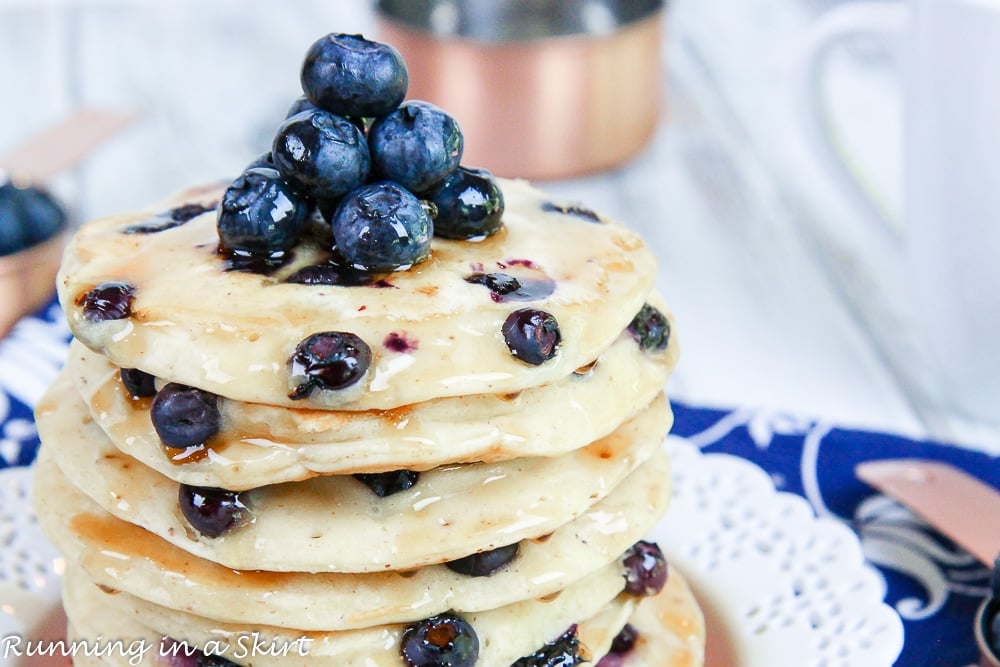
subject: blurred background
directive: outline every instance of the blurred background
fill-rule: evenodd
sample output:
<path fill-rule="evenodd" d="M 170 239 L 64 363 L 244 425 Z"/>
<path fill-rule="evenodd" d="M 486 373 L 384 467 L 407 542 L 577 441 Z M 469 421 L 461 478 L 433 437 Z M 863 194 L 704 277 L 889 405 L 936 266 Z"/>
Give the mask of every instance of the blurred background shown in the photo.
<path fill-rule="evenodd" d="M 812 417 L 842 425 L 941 439 L 1000 452 L 1000 411 L 963 397 L 942 379 L 940 355 L 930 354 L 921 339 L 922 323 L 938 311 L 914 305 L 903 212 L 903 66 L 898 39 L 852 34 L 824 52 L 829 12 L 854 3 L 831 0 L 673 0 L 653 15 L 659 39 L 652 60 L 641 64 L 653 72 L 655 123 L 623 161 L 592 168 L 568 163 L 565 175 L 546 174 L 542 187 L 620 219 L 645 235 L 660 259 L 659 286 L 676 315 L 683 351 L 681 364 L 669 387 L 672 396 L 697 405 L 759 408 Z M 306 48 L 326 32 L 360 32 L 377 38 L 385 29 L 372 2 L 225 0 L 214 1 L 0 0 L 0 155 L 83 107 L 135 114 L 133 122 L 50 183 L 77 221 L 142 208 L 194 183 L 233 178 L 250 159 L 269 149 L 274 131 L 299 93 L 298 72 Z M 586 126 L 588 132 L 612 131 L 636 104 L 612 89 L 608 103 L 613 114 Z M 831 145 L 865 193 L 860 199 L 825 155 Z M 591 16 L 592 39 L 605 39 L 616 30 L 599 11 Z M 1000 388 L 958 380 L 975 397 L 1000 398 Z M 605 63 L 615 78 L 638 66 L 626 49 L 626 59 Z M 467 147 L 490 138 L 466 136 Z M 871 219 L 880 214 L 891 221 L 885 226 Z M 438 14 L 438 30 L 451 25 Z"/>

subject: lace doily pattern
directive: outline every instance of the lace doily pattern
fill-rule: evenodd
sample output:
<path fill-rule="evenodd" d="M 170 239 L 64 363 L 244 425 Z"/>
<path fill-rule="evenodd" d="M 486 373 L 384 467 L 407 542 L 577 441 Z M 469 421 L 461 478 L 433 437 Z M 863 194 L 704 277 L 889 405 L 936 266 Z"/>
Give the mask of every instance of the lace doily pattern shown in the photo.
<path fill-rule="evenodd" d="M 807 502 L 797 495 L 777 492 L 766 472 L 742 458 L 719 454 L 705 454 L 681 438 L 669 437 L 667 445 L 674 459 L 675 491 L 668 516 L 655 534 L 673 564 L 684 570 L 705 603 L 715 610 L 744 664 L 758 666 L 785 664 L 801 667 L 890 667 L 899 653 L 904 639 L 899 615 L 883 603 L 885 587 L 880 575 L 865 563 L 857 537 L 839 521 L 817 518 Z"/>
<path fill-rule="evenodd" d="M 0 471 L 0 582 L 13 585 L 26 592 L 39 594 L 54 599 L 59 596 L 59 583 L 63 562 L 58 553 L 42 535 L 30 500 L 31 488 L 31 468 L 18 467 Z"/>

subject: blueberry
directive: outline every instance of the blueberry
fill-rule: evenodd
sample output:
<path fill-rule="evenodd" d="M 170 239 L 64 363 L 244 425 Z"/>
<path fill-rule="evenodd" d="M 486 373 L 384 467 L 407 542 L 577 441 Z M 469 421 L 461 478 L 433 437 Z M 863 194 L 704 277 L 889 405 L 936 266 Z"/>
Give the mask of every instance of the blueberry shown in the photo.
<path fill-rule="evenodd" d="M 233 182 L 226 191 L 221 202 L 217 225 L 221 248 L 226 251 L 261 255 L 280 253 L 292 247 L 301 233 L 311 209 L 311 203 L 284 180 L 277 170 L 264 167 L 255 167 L 246 171 Z"/>
<path fill-rule="evenodd" d="M 519 542 L 471 555 L 444 563 L 451 570 L 467 576 L 478 577 L 490 576 L 513 560 L 519 552 Z"/>
<path fill-rule="evenodd" d="M 110 281 L 98 285 L 79 297 L 76 303 L 83 307 L 83 315 L 85 319 L 91 322 L 126 319 L 131 316 L 134 299 L 135 287 L 127 283 L 116 281 Z"/>
<path fill-rule="evenodd" d="M 154 427 L 163 444 L 171 448 L 180 449 L 203 444 L 219 432 L 221 419 L 216 395 L 196 388 L 176 383 L 168 383 L 157 392 L 150 407 L 150 416 Z"/>
<path fill-rule="evenodd" d="M 623 563 L 626 569 L 626 582 L 625 591 L 635 596 L 644 597 L 655 595 L 661 591 L 668 579 L 668 565 L 660 548 L 654 543 L 643 541 L 639 541 L 626 551 L 623 557 Z"/>
<path fill-rule="evenodd" d="M 436 237 L 461 240 L 476 239 L 491 236 L 501 229 L 503 224 L 504 201 L 502 191 L 490 172 L 484 169 L 474 169 L 459 166 L 426 194 L 426 198 L 436 206 L 437 214 L 434 220 Z"/>
<path fill-rule="evenodd" d="M 491 273 L 487 274 L 479 273 L 475 273 L 465 278 L 466 282 L 485 286 L 495 296 L 494 300 L 499 301 L 501 297 L 515 292 L 521 287 L 521 283 L 516 277 L 503 273 Z"/>
<path fill-rule="evenodd" d="M 371 154 L 373 171 L 382 177 L 399 183 L 413 192 L 424 192 L 439 182 L 459 166 L 463 148 L 463 138 L 458 123 L 450 115 L 433 105 L 422 101 L 407 101 L 391 113 L 376 120 L 369 129 L 368 138 Z"/>
<path fill-rule="evenodd" d="M 68 224 L 68 215 L 56 200 L 45 190 L 32 186 L 21 188 L 10 182 L 0 183 L 0 256 L 6 255 L 26 249 L 53 237 Z"/>
<path fill-rule="evenodd" d="M 444 613 L 409 625 L 403 632 L 400 651 L 405 664 L 411 667 L 472 667 L 478 659 L 479 651 L 479 639 L 471 625 L 461 617 L 452 613 Z"/>
<path fill-rule="evenodd" d="M 465 279 L 468 283 L 483 285 L 489 289 L 491 298 L 495 302 L 518 301 L 532 301 L 542 299 L 550 295 L 555 291 L 556 285 L 554 281 L 546 276 L 517 278 L 506 273 L 491 273 L 487 274 L 475 273 Z"/>
<path fill-rule="evenodd" d="M 309 111 L 317 109 L 318 107 L 310 101 L 304 95 L 297 98 L 289 108 L 285 116 L 285 120 L 304 111 Z"/>
<path fill-rule="evenodd" d="M 380 182 L 361 187 L 345 196 L 335 211 L 331 221 L 332 232 L 337 249 L 348 264 L 361 271 L 376 272 L 388 272 L 407 268 L 429 257 L 433 226 L 430 216 L 419 200 L 407 190 L 392 182 Z"/>
<path fill-rule="evenodd" d="M 136 398 L 151 397 L 156 395 L 155 376 L 138 369 L 121 368 L 120 373 L 121 381 L 131 397 Z"/>
<path fill-rule="evenodd" d="M 508 348 L 513 356 L 530 365 L 539 365 L 555 356 L 561 339 L 558 323 L 552 315 L 543 311 L 525 308 L 515 311 L 508 316 L 502 326 L 502 332 Z"/>
<path fill-rule="evenodd" d="M 322 110 L 316 109 L 302 112 L 286 120 L 279 128 L 272 147 L 272 155 L 278 169 L 286 179 L 297 184 L 316 199 L 335 199 L 361 185 L 367 178 L 370 166 L 369 150 L 364 136 L 350 120 Z"/>
<path fill-rule="evenodd" d="M 614 639 L 611 645 L 609 652 L 620 655 L 630 652 L 634 647 L 639 635 L 638 630 L 630 624 L 626 624 Z"/>
<path fill-rule="evenodd" d="M 393 471 L 378 473 L 359 473 L 352 476 L 365 484 L 379 497 L 385 497 L 410 488 L 419 480 L 419 472 L 402 469 Z"/>
<path fill-rule="evenodd" d="M 193 528 L 203 535 L 214 538 L 250 522 L 253 518 L 250 510 L 244 502 L 239 492 L 219 488 L 199 487 L 181 484 L 179 491 L 179 504 L 181 512 Z"/>
<path fill-rule="evenodd" d="M 588 654 L 581 646 L 577 634 L 577 627 L 573 625 L 557 639 L 547 644 L 531 655 L 522 658 L 513 663 L 510 667 L 571 667 L 585 663 L 590 662 Z"/>
<path fill-rule="evenodd" d="M 343 116 L 375 117 L 389 113 L 404 99 L 408 85 L 408 75 L 405 63 L 398 51 L 389 45 L 367 40 L 360 35 L 330 34 L 316 41 L 307 52 L 301 71 L 301 85 L 306 97 L 318 107 Z"/>
<path fill-rule="evenodd" d="M 628 326 L 628 330 L 637 341 L 642 349 L 648 351 L 656 351 L 663 350 L 668 346 L 671 332 L 670 324 L 666 317 L 656 308 L 646 303 Z"/>
<path fill-rule="evenodd" d="M 320 332 L 312 335 L 300 342 L 288 362 L 290 375 L 295 387 L 289 397 L 294 400 L 308 398 L 316 388 L 331 390 L 339 390 L 357 383 L 367 372 L 372 362 L 372 354 L 369 346 L 356 335 L 346 332 Z"/>

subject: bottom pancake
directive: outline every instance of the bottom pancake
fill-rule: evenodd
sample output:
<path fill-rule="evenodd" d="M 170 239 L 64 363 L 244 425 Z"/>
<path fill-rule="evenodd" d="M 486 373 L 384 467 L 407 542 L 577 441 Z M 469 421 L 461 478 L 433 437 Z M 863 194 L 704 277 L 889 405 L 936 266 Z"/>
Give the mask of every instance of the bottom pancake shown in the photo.
<path fill-rule="evenodd" d="M 569 629 L 575 624 L 581 655 L 599 667 L 704 667 L 705 626 L 701 611 L 682 576 L 673 569 L 661 594 L 635 603 L 636 599 L 621 593 L 595 611 L 581 599 L 590 595 L 578 589 L 566 591 L 562 606 L 589 614 L 589 619 L 575 622 L 557 619 Z M 70 622 L 70 640 L 89 646 L 100 646 L 93 639 L 115 637 L 119 644 L 104 644 L 107 650 L 97 655 L 77 655 L 75 665 L 186 667 L 201 664 L 194 656 L 184 657 L 185 646 L 170 639 L 184 632 L 179 626 L 168 628 L 163 623 L 178 622 L 174 614 L 161 615 L 142 601 L 134 607 L 128 594 L 110 594 L 91 583 L 77 567 L 67 570 L 64 598 Z M 237 634 L 230 627 L 186 614 L 185 622 L 204 623 L 192 645 L 229 645 L 231 662 L 211 663 L 222 665 L 335 664 L 339 667 L 403 665 L 398 649 L 399 626 L 386 626 L 371 637 L 378 640 L 369 653 L 338 653 L 330 649 L 337 633 L 298 633 L 305 641 L 294 643 L 291 632 L 280 642 L 263 627 Z M 529 607 L 560 606 L 558 598 L 513 606 L 506 612 L 467 617 L 475 626 L 492 629 L 485 633 L 476 667 L 507 667 L 517 661 L 512 644 L 524 644 L 520 636 L 547 633 L 549 642 L 564 632 L 540 627 L 533 621 L 547 613 Z M 626 621 L 639 632 L 633 647 L 626 651 L 609 654 L 613 641 Z M 307 651 L 315 655 L 301 656 Z"/>

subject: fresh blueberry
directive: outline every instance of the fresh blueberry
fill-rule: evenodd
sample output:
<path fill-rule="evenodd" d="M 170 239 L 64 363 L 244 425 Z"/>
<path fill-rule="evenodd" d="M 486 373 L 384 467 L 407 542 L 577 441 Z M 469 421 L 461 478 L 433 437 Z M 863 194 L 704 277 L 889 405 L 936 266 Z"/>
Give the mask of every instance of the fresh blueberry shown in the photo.
<path fill-rule="evenodd" d="M 379 473 L 359 473 L 352 475 L 369 487 L 372 492 L 379 497 L 385 497 L 410 488 L 419 480 L 419 472 L 404 469 Z"/>
<path fill-rule="evenodd" d="M 630 652 L 634 647 L 639 635 L 638 630 L 630 624 L 626 624 L 612 642 L 609 652 L 620 655 Z"/>
<path fill-rule="evenodd" d="M 0 186 L 0 256 L 6 255 L 26 249 L 53 237 L 67 225 L 68 217 L 65 211 L 48 192 L 37 187 L 18 187 L 10 182 L 3 182 Z"/>
<path fill-rule="evenodd" d="M 437 214 L 434 220 L 436 237 L 461 240 L 476 239 L 491 236 L 501 229 L 503 224 L 504 201 L 502 191 L 490 172 L 484 169 L 475 169 L 459 166 L 426 194 L 426 198 L 436 206 Z"/>
<path fill-rule="evenodd" d="M 478 577 L 490 576 L 513 560 L 519 552 L 519 542 L 471 555 L 444 563 L 451 570 L 467 576 Z"/>
<path fill-rule="evenodd" d="M 515 311 L 508 316 L 502 326 L 502 332 L 509 351 L 513 356 L 530 365 L 539 365 L 555 356 L 562 337 L 555 317 L 544 311 L 526 308 Z"/>
<path fill-rule="evenodd" d="M 84 318 L 91 322 L 126 319 L 131 316 L 136 286 L 115 280 L 97 285 L 77 299 L 77 305 L 82 306 Z"/>
<path fill-rule="evenodd" d="M 221 202 L 217 225 L 221 248 L 225 251 L 255 255 L 266 255 L 280 253 L 289 249 L 296 243 L 311 210 L 311 203 L 282 179 L 277 170 L 263 167 L 256 167 L 246 171 L 233 182 L 226 191 Z"/>
<path fill-rule="evenodd" d="M 150 397 L 155 396 L 156 392 L 154 376 L 139 369 L 121 368 L 120 373 L 121 380 L 126 390 L 132 398 L 137 398 Z"/>
<path fill-rule="evenodd" d="M 297 184 L 315 199 L 335 199 L 361 185 L 367 178 L 370 166 L 369 150 L 364 136 L 354 123 L 344 117 L 317 109 L 302 112 L 286 120 L 279 128 L 272 147 L 272 156 L 278 169 L 286 179 Z"/>
<path fill-rule="evenodd" d="M 625 591 L 635 596 L 644 597 L 655 595 L 660 592 L 666 583 L 668 576 L 668 566 L 663 554 L 657 544 L 645 541 L 639 541 L 626 551 L 623 557 L 623 563 L 626 569 L 626 582 Z"/>
<path fill-rule="evenodd" d="M 578 204 L 558 204 L 551 202 L 544 202 L 541 207 L 543 211 L 575 216 L 591 222 L 600 223 L 601 219 L 594 211 Z"/>
<path fill-rule="evenodd" d="M 248 524 L 252 519 L 252 513 L 243 500 L 240 493 L 224 489 L 207 487 L 199 487 L 181 484 L 179 491 L 179 504 L 182 514 L 197 531 L 205 536 L 215 538 L 233 529 Z"/>
<path fill-rule="evenodd" d="M 373 171 L 382 177 L 399 183 L 413 192 L 422 193 L 438 183 L 459 166 L 463 148 L 463 137 L 457 121 L 448 114 L 430 103 L 419 101 L 407 101 L 391 113 L 376 120 L 369 129 L 368 138 L 371 154 Z"/>
<path fill-rule="evenodd" d="M 367 40 L 360 35 L 330 34 L 316 41 L 307 52 L 301 72 L 301 86 L 308 100 L 318 107 L 343 116 L 373 117 L 388 114 L 404 99 L 408 85 L 408 75 L 405 63 L 398 51 L 389 45 Z"/>
<path fill-rule="evenodd" d="M 320 332 L 312 335 L 300 342 L 288 362 L 290 375 L 295 388 L 289 396 L 293 401 L 307 398 L 316 389 L 339 390 L 357 383 L 367 372 L 371 364 L 372 356 L 370 347 L 356 335 L 346 332 Z"/>
<path fill-rule="evenodd" d="M 555 640 L 547 644 L 533 654 L 522 658 L 513 663 L 510 667 L 572 667 L 590 662 L 587 652 L 581 649 L 576 625 L 572 625 L 568 630 Z"/>
<path fill-rule="evenodd" d="M 285 120 L 304 111 L 309 111 L 317 109 L 318 107 L 310 101 L 304 95 L 297 98 L 289 108 L 285 116 Z"/>
<path fill-rule="evenodd" d="M 403 632 L 400 651 L 406 665 L 410 667 L 472 667 L 477 662 L 479 653 L 479 639 L 472 626 L 461 617 L 452 613 L 446 613 L 410 624 Z"/>
<path fill-rule="evenodd" d="M 375 272 L 388 272 L 407 268 L 429 257 L 434 225 L 427 211 L 417 198 L 398 184 L 390 182 L 380 182 L 363 186 L 345 196 L 334 213 L 331 223 L 332 232 L 337 249 L 348 265 L 362 271 Z"/>
<path fill-rule="evenodd" d="M 666 317 L 656 308 L 646 303 L 628 326 L 628 330 L 637 341 L 642 349 L 648 351 L 656 351 L 663 350 L 668 346 L 671 332 L 670 324 Z"/>
<path fill-rule="evenodd" d="M 168 383 L 157 392 L 150 407 L 150 416 L 154 427 L 163 444 L 171 448 L 180 449 L 203 444 L 219 432 L 221 419 L 216 395 L 196 388 L 176 383 Z"/>

